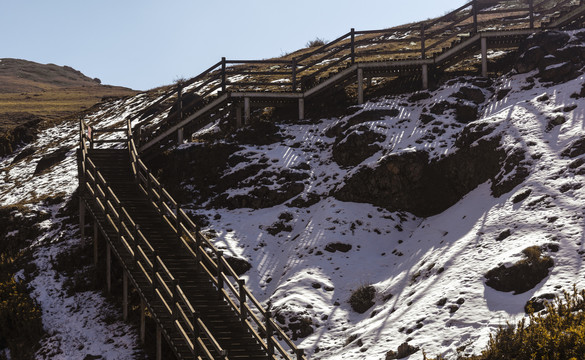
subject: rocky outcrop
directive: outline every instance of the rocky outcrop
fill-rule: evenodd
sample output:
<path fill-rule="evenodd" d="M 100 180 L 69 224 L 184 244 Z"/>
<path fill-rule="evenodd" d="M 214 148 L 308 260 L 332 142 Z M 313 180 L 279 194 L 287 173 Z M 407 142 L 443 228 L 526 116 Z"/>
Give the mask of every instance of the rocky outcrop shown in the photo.
<path fill-rule="evenodd" d="M 355 166 L 357 165 L 380 150 L 381 146 L 375 143 L 384 141 L 386 137 L 382 134 L 377 133 L 366 127 L 360 126 L 359 128 L 350 132 L 340 142 L 336 143 L 333 147 L 332 155 L 335 162 L 342 166 Z"/>
<path fill-rule="evenodd" d="M 538 69 L 538 77 L 545 82 L 561 82 L 569 80 L 577 76 L 578 72 L 577 70 L 585 64 L 585 48 L 580 45 L 571 45 L 569 41 L 571 38 L 567 33 L 558 31 L 546 31 L 530 36 L 520 48 L 519 53 L 521 54 L 518 58 L 514 67 L 518 73 L 526 73 Z"/>
<path fill-rule="evenodd" d="M 456 142 L 458 150 L 447 157 L 430 161 L 427 153 L 423 151 L 405 151 L 388 155 L 379 160 L 376 167 L 362 167 L 345 179 L 344 184 L 333 193 L 336 198 L 343 201 L 362 202 L 370 203 L 394 211 L 408 211 L 415 215 L 424 217 L 437 214 L 447 209 L 480 184 L 490 180 L 495 184 L 491 190 L 499 196 L 505 190 L 511 190 L 515 184 L 526 176 L 527 172 L 519 171 L 512 184 L 500 185 L 505 180 L 498 182 L 499 176 L 512 172 L 523 157 L 513 151 L 509 154 L 499 146 L 499 137 L 492 134 L 495 128 L 483 123 L 469 125 L 459 136 Z M 509 171 L 502 172 L 502 167 L 507 164 Z"/>

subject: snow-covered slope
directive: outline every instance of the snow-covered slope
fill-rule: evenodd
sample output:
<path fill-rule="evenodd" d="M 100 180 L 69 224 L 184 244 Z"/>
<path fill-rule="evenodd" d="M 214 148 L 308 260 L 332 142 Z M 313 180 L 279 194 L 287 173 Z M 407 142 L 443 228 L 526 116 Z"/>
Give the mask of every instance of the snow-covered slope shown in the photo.
<path fill-rule="evenodd" d="M 239 136 L 216 140 L 214 144 L 232 145 L 220 180 L 203 191 L 192 179 L 197 168 L 178 187 L 179 201 L 200 219 L 207 219 L 206 230 L 226 254 L 247 260 L 253 267 L 242 276 L 256 297 L 272 309 L 278 319 L 312 359 L 383 359 L 405 342 L 420 349 L 409 358 L 421 360 L 423 352 L 454 357 L 459 353 L 479 353 L 494 330 L 525 315 L 524 307 L 530 298 L 585 286 L 583 263 L 583 216 L 585 160 L 582 140 L 585 126 L 585 99 L 581 97 L 585 75 L 557 84 L 539 82 L 535 71 L 525 74 L 507 74 L 487 85 L 482 79 L 466 78 L 451 81 L 425 96 L 399 95 L 372 100 L 348 116 L 277 125 L 280 140 L 263 146 L 238 143 Z M 83 359 L 86 355 L 99 353 L 106 358 L 140 358 L 135 330 L 117 320 L 111 323 L 112 308 L 95 292 L 71 294 L 64 290 L 65 277 L 56 276 L 51 262 L 58 254 L 78 246 L 78 229 L 58 213 L 76 189 L 75 149 L 78 125 L 73 123 L 45 130 L 31 147 L 37 152 L 13 163 L 16 154 L 0 160 L 0 205 L 20 203 L 50 215 L 41 225 L 44 234 L 31 241 L 38 272 L 17 274 L 30 282 L 32 294 L 41 305 L 47 333 L 39 358 Z M 498 138 L 498 146 L 507 154 L 522 154 L 513 168 L 504 168 L 492 179 L 479 185 L 441 213 L 426 217 L 370 204 L 340 201 L 336 195 L 362 168 L 376 169 L 390 157 L 426 150 L 431 163 L 458 153 L 457 138 L 470 129 L 486 129 L 478 139 Z M 485 273 L 501 265 L 508 267 L 524 258 L 521 250 L 537 245 L 555 262 L 547 277 L 531 289 L 520 294 L 497 291 L 486 285 Z M 122 123 L 126 117 L 145 109 L 155 101 L 141 95 L 113 103 L 88 118 L 97 128 Z M 341 166 L 333 160 L 334 152 L 353 132 L 357 136 L 374 133 L 376 148 L 356 165 Z M 460 94 L 469 89 L 485 98 L 477 100 L 480 119 L 469 124 L 460 123 L 456 108 L 437 109 L 427 118 L 436 103 L 468 103 Z M 348 301 L 355 289 L 370 285 L 375 289 L 374 305 L 362 314 L 353 311 Z M 66 158 L 43 174 L 33 175 L 41 156 L 67 147 Z M 515 177 L 520 168 L 524 171 L 519 183 L 495 198 L 493 182 Z M 184 144 L 173 152 L 177 156 L 199 151 L 211 143 Z M 53 206 L 36 201 L 44 195 L 63 194 L 63 201 Z M 266 200 L 278 202 L 273 193 L 287 194 L 288 198 L 266 207 Z M 219 129 L 208 127 L 206 138 L 220 137 L 210 134 Z M 368 118 L 367 114 L 379 114 L 378 118 Z M 358 117 L 366 121 L 351 122 Z"/>

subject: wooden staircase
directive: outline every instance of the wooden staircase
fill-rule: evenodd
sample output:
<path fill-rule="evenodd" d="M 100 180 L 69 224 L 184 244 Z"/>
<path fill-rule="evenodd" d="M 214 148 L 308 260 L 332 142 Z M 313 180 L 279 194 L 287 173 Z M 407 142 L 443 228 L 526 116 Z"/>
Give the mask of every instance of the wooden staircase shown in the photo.
<path fill-rule="evenodd" d="M 80 187 L 80 219 L 84 219 L 85 209 L 89 211 L 107 244 L 107 281 L 110 285 L 110 261 L 112 252 L 124 270 L 124 310 L 126 315 L 128 281 L 135 288 L 157 324 L 158 331 L 166 340 L 178 359 L 266 359 L 305 360 L 304 351 L 295 345 L 273 320 L 271 312 L 263 308 L 239 278 L 221 252 L 206 238 L 139 159 L 132 139 L 129 121 L 127 129 L 91 129 L 81 120 L 81 149 L 79 153 Z M 97 140 L 95 133 L 118 133 L 126 130 L 126 137 L 122 139 Z M 127 145 L 108 149 L 96 148 L 103 143 L 116 143 Z"/>

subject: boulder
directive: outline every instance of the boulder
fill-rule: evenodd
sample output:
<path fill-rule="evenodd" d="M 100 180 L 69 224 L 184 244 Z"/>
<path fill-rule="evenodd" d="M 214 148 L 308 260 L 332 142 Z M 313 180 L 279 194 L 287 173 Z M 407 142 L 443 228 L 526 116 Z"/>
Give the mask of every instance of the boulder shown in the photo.
<path fill-rule="evenodd" d="M 563 63 L 550 65 L 544 68 L 539 72 L 539 76 L 542 81 L 549 82 L 559 82 L 566 81 L 575 76 L 575 66 L 570 62 L 565 62 Z"/>
<path fill-rule="evenodd" d="M 342 166 L 353 166 L 357 165 L 380 150 L 381 146 L 374 143 L 383 141 L 387 138 L 385 135 L 377 133 L 365 127 L 360 127 L 359 129 L 352 131 L 342 140 L 333 146 L 332 155 L 335 162 Z"/>

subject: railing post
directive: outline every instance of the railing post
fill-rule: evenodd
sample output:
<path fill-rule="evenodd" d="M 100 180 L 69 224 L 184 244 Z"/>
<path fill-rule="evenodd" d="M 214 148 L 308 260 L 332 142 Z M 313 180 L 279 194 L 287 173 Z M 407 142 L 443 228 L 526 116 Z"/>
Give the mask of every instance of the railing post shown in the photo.
<path fill-rule="evenodd" d="M 304 360 L 304 349 L 297 349 L 296 353 L 297 357 L 297 360 Z"/>
<path fill-rule="evenodd" d="M 422 59 L 426 59 L 426 53 L 425 34 L 425 25 L 423 22 L 421 25 L 421 57 Z"/>
<path fill-rule="evenodd" d="M 224 57 L 222 57 L 221 66 L 221 80 L 222 92 L 225 92 L 226 90 L 226 58 Z"/>
<path fill-rule="evenodd" d="M 478 15 L 477 0 L 473 0 L 472 3 L 472 8 L 474 27 L 474 33 L 477 33 L 478 31 Z"/>
<path fill-rule="evenodd" d="M 528 0 L 529 6 L 530 25 L 530 29 L 534 29 L 534 0 Z M 584 0 L 580 0 L 582 1 Z"/>
<path fill-rule="evenodd" d="M 178 312 L 179 305 L 178 300 L 178 281 L 177 279 L 173 279 L 172 284 L 172 291 L 173 308 L 172 318 L 174 323 L 178 318 L 177 314 Z"/>
<path fill-rule="evenodd" d="M 245 307 L 246 301 L 246 294 L 244 286 L 245 286 L 245 280 L 241 279 L 238 279 L 239 293 L 240 309 L 240 313 L 241 321 L 242 325 L 245 325 L 246 319 L 247 319 L 246 306 Z"/>
<path fill-rule="evenodd" d="M 152 289 L 153 297 L 157 296 L 156 295 L 156 291 L 157 287 L 156 282 L 157 284 L 158 261 L 157 258 L 158 257 L 156 249 L 153 253 L 153 258 L 152 265 L 153 265 L 151 277 L 152 283 Z"/>
<path fill-rule="evenodd" d="M 296 58 L 293 58 L 292 61 L 292 92 L 296 92 L 297 86 L 297 76 L 296 72 L 297 62 Z"/>
<path fill-rule="evenodd" d="M 273 356 L 274 352 L 273 333 L 271 317 L 271 313 L 270 310 L 266 310 L 265 314 L 266 324 L 266 340 L 268 349 L 267 350 L 269 356 Z"/>
<path fill-rule="evenodd" d="M 351 64 L 353 65 L 355 62 L 355 29 L 353 28 L 351 28 Z"/>
<path fill-rule="evenodd" d="M 223 255 L 223 251 L 218 251 L 217 254 L 217 271 L 219 298 L 223 297 L 222 291 L 223 287 L 223 260 L 222 262 Z"/>
<path fill-rule="evenodd" d="M 192 312 L 191 320 L 193 324 L 193 337 L 192 341 L 194 349 L 195 354 L 193 355 L 197 356 L 199 353 L 198 349 L 199 343 L 197 340 L 199 337 L 199 327 L 198 322 L 199 316 L 196 310 L 193 314 Z"/>
<path fill-rule="evenodd" d="M 179 241 L 181 238 L 181 229 L 180 210 L 180 206 L 177 202 L 176 207 L 176 226 L 177 234 Z"/>

